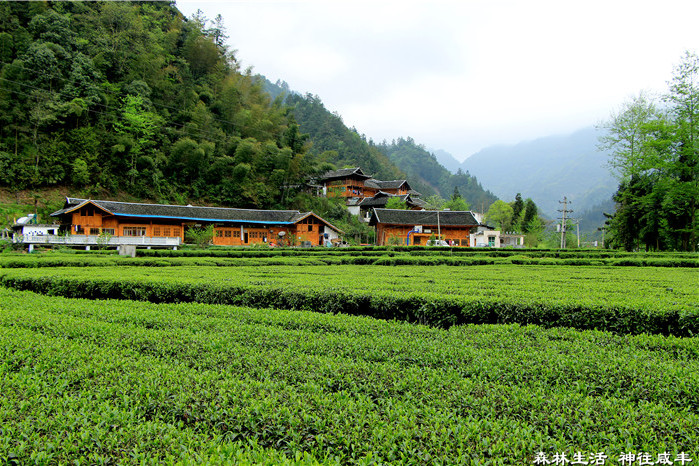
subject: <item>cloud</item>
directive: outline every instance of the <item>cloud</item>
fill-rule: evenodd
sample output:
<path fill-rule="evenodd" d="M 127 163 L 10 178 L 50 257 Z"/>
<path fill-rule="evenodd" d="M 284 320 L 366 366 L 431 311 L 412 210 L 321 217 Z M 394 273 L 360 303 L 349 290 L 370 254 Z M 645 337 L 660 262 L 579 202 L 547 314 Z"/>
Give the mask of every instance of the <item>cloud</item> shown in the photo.
<path fill-rule="evenodd" d="M 343 2 L 313 1 L 285 1 L 177 2 L 185 13 L 201 8 L 211 19 L 220 12 L 227 26 L 231 47 L 238 50 L 238 58 L 272 80 L 283 79 L 297 92 L 317 94 L 331 111 L 338 111 L 346 123 L 375 140 L 409 136 L 431 147 L 445 149 L 462 158 L 487 145 L 529 139 L 574 130 L 597 123 L 628 97 L 642 90 L 663 91 L 684 50 L 699 50 L 699 41 L 694 22 L 699 13 L 699 2 L 687 0 L 667 0 L 661 4 L 644 0 L 590 0 L 583 2 L 496 0 L 431 1 L 373 1 Z"/>

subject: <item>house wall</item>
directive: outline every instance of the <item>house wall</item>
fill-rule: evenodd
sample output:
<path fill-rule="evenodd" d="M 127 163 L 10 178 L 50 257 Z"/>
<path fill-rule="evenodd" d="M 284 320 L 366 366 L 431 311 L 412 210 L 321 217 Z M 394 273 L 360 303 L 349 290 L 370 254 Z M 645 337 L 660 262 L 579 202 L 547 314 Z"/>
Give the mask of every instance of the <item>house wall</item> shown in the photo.
<path fill-rule="evenodd" d="M 283 231 L 285 237 L 289 235 L 289 229 L 277 226 L 270 227 L 231 225 L 225 225 L 223 226 L 215 226 L 214 231 L 213 244 L 224 246 L 243 246 L 257 244 L 279 244 L 279 232 Z"/>
<path fill-rule="evenodd" d="M 343 179 L 333 180 L 324 182 L 324 192 L 327 197 L 370 197 L 375 194 L 376 190 L 364 186 L 364 178 L 351 176 Z"/>
<path fill-rule="evenodd" d="M 400 195 L 404 195 L 408 194 L 408 190 L 404 185 L 399 188 L 385 188 L 380 190 L 382 191 L 389 194 Z"/>
<path fill-rule="evenodd" d="M 135 218 L 120 218 L 106 214 L 97 208 L 88 205 L 72 213 L 70 233 L 76 235 L 98 235 L 104 232 L 116 236 L 177 237 L 184 239 L 184 223 L 176 221 L 152 221 Z"/>
<path fill-rule="evenodd" d="M 406 244 L 407 235 L 415 226 L 377 224 L 377 241 L 378 245 L 385 245 L 389 244 L 389 239 L 393 236 L 399 238 L 402 244 Z M 442 238 L 451 244 L 453 241 L 454 246 L 463 247 L 468 247 L 470 244 L 470 230 L 473 226 L 449 226 L 439 228 Z M 423 232 L 430 229 L 431 233 L 411 234 L 410 245 L 425 245 L 433 233 L 436 238 L 438 231 L 437 225 L 423 225 Z"/>
<path fill-rule="evenodd" d="M 57 234 L 59 229 L 59 225 L 37 225 L 32 224 L 28 225 L 24 225 L 22 228 L 22 236 L 43 235 L 53 235 Z"/>
<path fill-rule="evenodd" d="M 481 228 L 477 234 L 471 235 L 471 244 L 475 247 L 491 247 L 498 248 L 501 246 L 500 239 L 500 230 L 487 230 Z M 493 242 L 492 247 L 490 244 L 489 238 L 493 238 Z"/>
<path fill-rule="evenodd" d="M 309 241 L 312 246 L 322 246 L 324 243 L 323 233 L 325 232 L 325 224 L 312 215 L 302 220 L 294 225 L 294 232 L 299 242 Z"/>
<path fill-rule="evenodd" d="M 323 245 L 325 241 L 324 233 L 328 233 L 329 239 L 338 238 L 338 233 L 312 214 L 294 225 L 274 225 L 270 226 L 244 225 L 214 225 L 213 245 L 243 246 L 257 244 L 291 245 L 295 238 L 295 245 L 307 240 L 314 246 Z M 121 217 L 107 215 L 104 211 L 88 205 L 71 214 L 71 235 L 98 235 L 105 231 L 114 236 L 178 237 L 184 242 L 185 222 L 174 220 L 168 221 Z M 280 238 L 280 231 L 285 234 Z"/>

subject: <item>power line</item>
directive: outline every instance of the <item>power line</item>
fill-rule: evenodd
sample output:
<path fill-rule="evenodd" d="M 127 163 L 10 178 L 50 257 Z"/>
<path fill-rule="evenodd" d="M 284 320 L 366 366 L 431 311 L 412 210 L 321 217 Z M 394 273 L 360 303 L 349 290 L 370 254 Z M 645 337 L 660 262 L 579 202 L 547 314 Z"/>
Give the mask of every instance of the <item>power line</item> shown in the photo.
<path fill-rule="evenodd" d="M 567 218 L 567 214 L 573 212 L 573 210 L 567 208 L 568 204 L 572 202 L 567 200 L 564 195 L 563 201 L 559 201 L 558 200 L 559 204 L 563 204 L 563 209 L 558 209 L 558 212 L 562 212 L 562 217 L 558 217 L 561 219 L 561 229 L 560 227 L 561 235 L 561 249 L 566 249 L 566 236 Z"/>

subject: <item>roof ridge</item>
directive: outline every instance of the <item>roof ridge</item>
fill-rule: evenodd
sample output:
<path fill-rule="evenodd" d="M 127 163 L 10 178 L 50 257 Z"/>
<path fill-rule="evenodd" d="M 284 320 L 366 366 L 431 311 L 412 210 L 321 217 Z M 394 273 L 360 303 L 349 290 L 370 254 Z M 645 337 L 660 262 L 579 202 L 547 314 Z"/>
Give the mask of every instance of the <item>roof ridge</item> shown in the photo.
<path fill-rule="evenodd" d="M 87 199 L 83 201 L 100 202 L 107 202 L 130 205 L 151 206 L 173 207 L 194 208 L 219 209 L 234 210 L 238 210 L 260 212 L 288 212 L 301 213 L 297 210 L 278 210 L 256 209 L 252 209 L 229 207 L 203 206 L 188 205 L 168 204 L 141 203 L 135 202 L 113 201 L 105 200 Z M 72 199 L 78 199 L 77 197 Z"/>

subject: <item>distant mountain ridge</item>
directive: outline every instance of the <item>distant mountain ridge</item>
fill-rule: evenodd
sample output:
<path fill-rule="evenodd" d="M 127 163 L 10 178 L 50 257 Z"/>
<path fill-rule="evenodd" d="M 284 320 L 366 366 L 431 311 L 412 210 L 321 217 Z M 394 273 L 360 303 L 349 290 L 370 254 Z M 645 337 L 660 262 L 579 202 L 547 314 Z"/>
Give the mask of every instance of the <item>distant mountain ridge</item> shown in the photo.
<path fill-rule="evenodd" d="M 552 218 L 558 217 L 559 202 L 564 196 L 571 202 L 576 213 L 580 213 L 610 199 L 617 188 L 617 183 L 606 166 L 608 154 L 596 148 L 599 134 L 595 128 L 589 127 L 567 135 L 546 137 L 513 145 L 500 145 L 484 149 L 466 159 L 461 165 L 461 169 L 476 177 L 488 189 L 504 200 L 513 199 L 518 192 L 524 197 L 531 197 L 543 213 Z"/>
<path fill-rule="evenodd" d="M 319 97 L 310 94 L 302 95 L 290 89 L 287 83 L 280 81 L 272 83 L 263 76 L 255 76 L 258 83 L 274 99 L 280 98 L 289 108 L 300 127 L 301 132 L 307 134 L 312 146 L 309 152 L 338 168 L 345 166 L 360 166 L 364 172 L 380 179 L 407 179 L 411 187 L 426 197 L 437 194 L 448 200 L 457 188 L 462 197 L 473 206 L 488 206 L 497 199 L 494 194 L 485 190 L 476 179 L 465 173 L 460 173 L 457 166 L 454 175 L 437 161 L 436 157 L 410 138 L 394 140 L 391 144 L 384 142 L 377 144 L 359 134 L 355 128 L 348 128 L 340 116 L 327 110 Z"/>
<path fill-rule="evenodd" d="M 434 150 L 430 150 L 440 164 L 452 173 L 456 174 L 461 167 L 461 162 L 456 159 L 453 155 L 446 151 L 441 149 Z"/>

